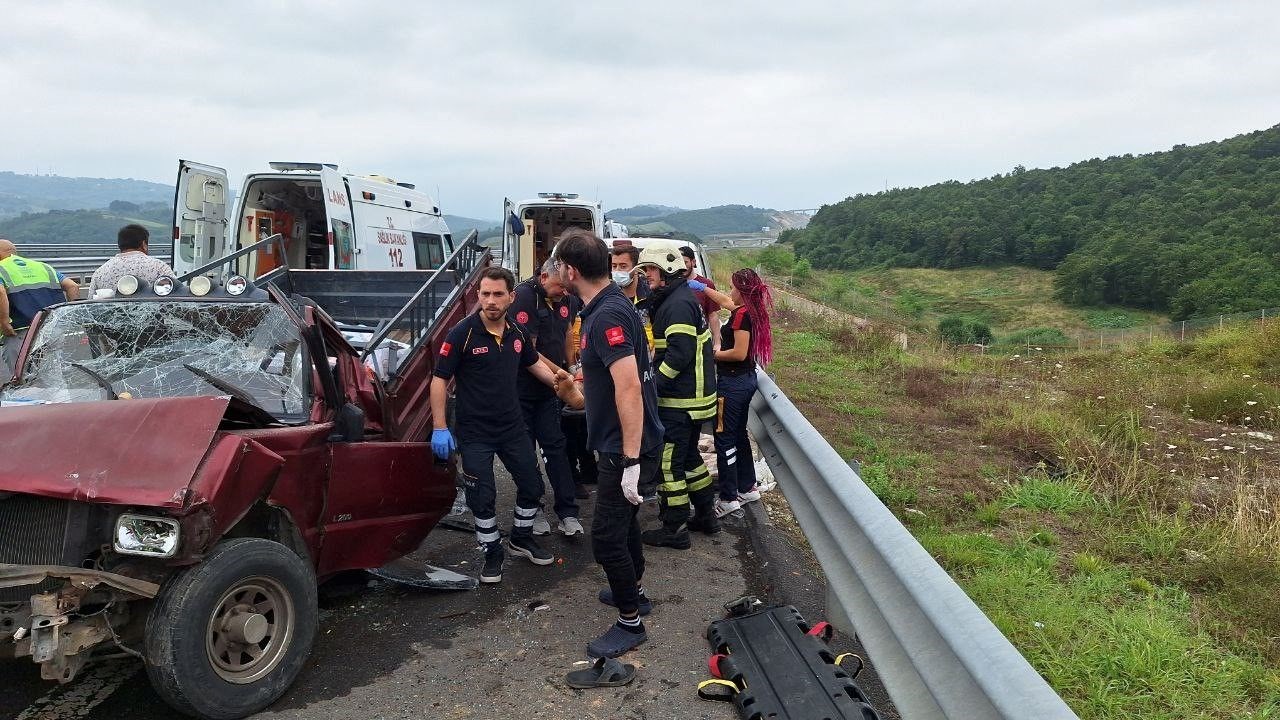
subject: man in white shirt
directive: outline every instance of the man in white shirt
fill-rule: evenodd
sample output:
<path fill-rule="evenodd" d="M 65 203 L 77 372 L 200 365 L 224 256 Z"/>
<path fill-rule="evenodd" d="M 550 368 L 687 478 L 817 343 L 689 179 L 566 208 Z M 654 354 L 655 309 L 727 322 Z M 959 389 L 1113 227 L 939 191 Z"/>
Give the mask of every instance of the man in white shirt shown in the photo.
<path fill-rule="evenodd" d="M 130 224 L 121 228 L 118 234 L 118 245 L 120 252 L 106 262 L 93 274 L 90 286 L 90 298 L 100 289 L 115 289 L 118 280 L 125 275 L 131 275 L 148 284 L 152 284 L 160 277 L 176 275 L 169 264 L 148 255 L 149 231 L 139 224 Z"/>

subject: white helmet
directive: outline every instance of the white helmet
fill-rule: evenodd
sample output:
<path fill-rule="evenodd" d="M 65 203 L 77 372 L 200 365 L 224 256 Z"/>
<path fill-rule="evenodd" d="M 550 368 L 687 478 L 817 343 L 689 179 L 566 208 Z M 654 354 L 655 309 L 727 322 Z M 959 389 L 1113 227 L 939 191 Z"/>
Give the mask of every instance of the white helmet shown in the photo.
<path fill-rule="evenodd" d="M 674 275 L 685 272 L 687 269 L 678 243 L 668 240 L 654 240 L 647 243 L 640 252 L 637 267 L 642 267 L 646 265 L 655 265 L 664 273 Z"/>

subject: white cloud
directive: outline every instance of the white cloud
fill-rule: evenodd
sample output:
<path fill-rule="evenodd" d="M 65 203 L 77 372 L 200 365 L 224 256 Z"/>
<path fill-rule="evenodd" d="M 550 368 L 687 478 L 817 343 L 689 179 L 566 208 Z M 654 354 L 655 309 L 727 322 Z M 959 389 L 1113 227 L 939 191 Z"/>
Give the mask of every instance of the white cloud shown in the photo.
<path fill-rule="evenodd" d="M 1224 137 L 1280 122 L 1280 55 L 1270 34 L 1280 20 L 1280 6 L 1270 2 L 1168 3 L 905 2 L 848 4 L 801 0 L 789 2 L 516 3 L 469 3 L 227 2 L 205 8 L 137 2 L 50 2 L 10 7 L 0 31 L 1 169 L 53 168 L 59 174 L 139 177 L 168 182 L 180 156 L 222 164 L 239 175 L 275 159 L 337 161 L 358 172 L 380 172 L 440 189 L 446 211 L 495 217 L 502 195 L 524 196 L 544 188 L 600 193 L 609 206 L 651 201 L 690 207 L 736 202 L 784 208 L 816 206 L 854 193 L 1006 171 L 1014 165 L 1049 166 L 1100 155 L 1149 151 Z"/>

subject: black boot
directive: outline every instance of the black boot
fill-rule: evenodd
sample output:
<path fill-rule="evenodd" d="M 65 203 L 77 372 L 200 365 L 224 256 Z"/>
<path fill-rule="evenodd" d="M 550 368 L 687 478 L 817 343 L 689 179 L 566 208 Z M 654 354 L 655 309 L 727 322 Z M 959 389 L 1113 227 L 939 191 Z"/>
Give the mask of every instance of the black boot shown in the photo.
<path fill-rule="evenodd" d="M 688 525 L 689 530 L 702 532 L 708 535 L 717 534 L 721 529 L 721 522 L 714 512 L 715 490 L 711 487 L 706 487 L 691 496 L 691 502 L 694 508 L 694 516 L 689 520 Z"/>
<path fill-rule="evenodd" d="M 671 527 L 666 526 L 642 532 L 641 539 L 644 544 L 657 547 L 665 547 L 682 550 L 689 549 L 691 545 L 689 530 L 684 522 L 677 526 Z"/>

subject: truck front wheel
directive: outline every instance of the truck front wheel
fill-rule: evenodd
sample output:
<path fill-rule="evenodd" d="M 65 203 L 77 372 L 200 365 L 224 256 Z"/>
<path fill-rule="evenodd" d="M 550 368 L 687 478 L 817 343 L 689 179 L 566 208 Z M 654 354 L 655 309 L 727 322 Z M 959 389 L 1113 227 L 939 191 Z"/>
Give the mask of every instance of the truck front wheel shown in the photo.
<path fill-rule="evenodd" d="M 145 646 L 147 673 L 156 692 L 175 709 L 195 717 L 223 720 L 245 717 L 264 708 L 283 695 L 301 669 L 309 653 L 317 627 L 317 595 L 315 577 L 310 566 L 282 544 L 263 539 L 243 538 L 222 541 L 199 563 L 178 572 L 164 584 L 147 619 Z"/>

